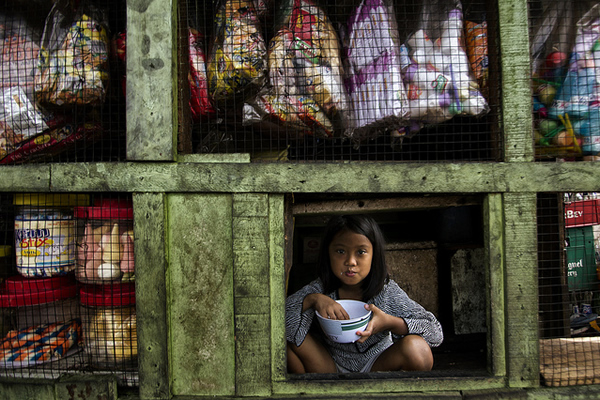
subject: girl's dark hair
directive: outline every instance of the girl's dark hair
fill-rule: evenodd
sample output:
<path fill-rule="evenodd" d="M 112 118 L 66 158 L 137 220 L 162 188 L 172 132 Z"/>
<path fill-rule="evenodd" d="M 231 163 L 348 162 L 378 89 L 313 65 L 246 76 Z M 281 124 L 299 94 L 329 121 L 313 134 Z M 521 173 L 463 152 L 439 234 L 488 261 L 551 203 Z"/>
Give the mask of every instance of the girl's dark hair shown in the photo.
<path fill-rule="evenodd" d="M 332 273 L 329 255 L 329 246 L 335 236 L 343 230 L 347 230 L 363 235 L 368 238 L 373 247 L 373 254 L 371 268 L 369 275 L 362 282 L 362 295 L 365 302 L 377 295 L 382 289 L 385 283 L 389 280 L 389 276 L 385 256 L 385 240 L 382 232 L 379 226 L 372 217 L 365 215 L 342 215 L 331 217 L 326 227 L 320 250 L 318 262 L 318 270 L 319 276 L 324 286 L 324 293 L 330 293 L 338 289 L 342 282 Z"/>

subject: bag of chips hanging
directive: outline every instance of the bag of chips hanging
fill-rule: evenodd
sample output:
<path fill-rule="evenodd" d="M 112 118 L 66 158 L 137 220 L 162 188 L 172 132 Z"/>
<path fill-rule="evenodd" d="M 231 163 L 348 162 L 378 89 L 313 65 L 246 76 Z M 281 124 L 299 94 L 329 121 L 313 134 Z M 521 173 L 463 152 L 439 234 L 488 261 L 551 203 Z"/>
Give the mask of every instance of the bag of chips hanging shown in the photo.
<path fill-rule="evenodd" d="M 48 104 L 56 106 L 77 105 L 97 105 L 103 103 L 106 95 L 109 78 L 108 58 L 110 45 L 106 28 L 100 12 L 86 2 L 81 2 L 70 18 L 69 0 L 60 0 L 55 3 L 47 18 L 41 42 L 39 63 L 35 78 L 35 88 L 36 100 L 42 104 Z"/>
<path fill-rule="evenodd" d="M 267 50 L 253 2 L 248 0 L 222 0 L 219 5 L 215 19 L 215 35 L 207 66 L 209 95 L 218 103 L 228 102 L 240 97 L 244 98 L 254 94 L 266 83 L 266 62 Z"/>
<path fill-rule="evenodd" d="M 256 99 L 250 99 L 244 107 L 244 124 L 258 123 L 265 120 L 276 121 L 284 128 L 289 129 L 296 135 L 311 134 L 324 137 L 334 136 L 336 130 L 344 131 L 348 120 L 349 100 L 344 86 L 339 39 L 333 26 L 322 9 L 310 0 L 287 0 L 280 7 L 276 22 L 277 32 L 269 44 L 268 65 L 269 86 L 260 92 Z"/>
<path fill-rule="evenodd" d="M 190 64 L 189 68 L 190 100 L 190 107 L 192 119 L 197 122 L 204 117 L 213 115 L 215 111 L 209 98 L 208 92 L 206 72 L 206 61 L 204 51 L 202 47 L 202 41 L 203 37 L 200 32 L 190 27 L 188 31 L 189 51 L 189 58 Z"/>

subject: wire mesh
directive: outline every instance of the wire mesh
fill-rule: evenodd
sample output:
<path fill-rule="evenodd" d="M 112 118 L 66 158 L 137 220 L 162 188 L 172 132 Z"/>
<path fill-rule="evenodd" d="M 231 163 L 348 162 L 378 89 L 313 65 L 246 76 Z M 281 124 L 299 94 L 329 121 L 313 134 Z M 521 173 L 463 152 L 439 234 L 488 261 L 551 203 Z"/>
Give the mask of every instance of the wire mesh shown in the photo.
<path fill-rule="evenodd" d="M 548 386 L 562 386 L 598 383 L 600 379 L 597 374 L 600 363 L 596 356 L 600 347 L 600 328 L 597 321 L 600 304 L 600 283 L 597 270 L 600 229 L 598 217 L 598 193 L 545 193 L 538 195 L 538 249 L 540 360 L 542 383 Z"/>
<path fill-rule="evenodd" d="M 584 160 L 596 160 L 600 149 L 600 120 L 595 62 L 600 56 L 599 50 L 600 28 L 600 5 L 591 1 L 566 1 L 529 1 L 531 54 L 532 60 L 532 81 L 534 120 L 534 136 L 536 158 L 540 161 L 562 159 L 569 161 Z"/>
<path fill-rule="evenodd" d="M 188 78 L 180 84 L 181 105 L 191 118 L 179 128 L 189 135 L 195 153 L 250 153 L 253 161 L 330 161 L 345 160 L 368 161 L 492 161 L 501 159 L 498 113 L 499 78 L 494 47 L 486 45 L 497 36 L 497 22 L 486 17 L 496 15 L 494 2 L 449 0 L 440 2 L 404 1 L 352 1 L 320 2 L 311 0 L 261 1 L 226 0 L 211 2 L 189 1 L 179 4 L 179 19 L 185 27 L 180 34 L 180 53 L 191 55 L 181 58 L 181 69 Z"/>
<path fill-rule="evenodd" d="M 78 194 L 20 194 L 0 194 L 1 231 L 0 302 L 0 376 L 24 378 L 56 378 L 65 373 L 92 374 L 116 374 L 120 385 L 137 387 L 137 334 L 135 299 L 132 208 L 130 195 L 116 194 L 109 196 Z"/>
<path fill-rule="evenodd" d="M 2 40 L 0 56 L 0 164 L 18 164 L 36 162 L 117 161 L 125 159 L 125 127 L 124 60 L 118 57 L 124 53 L 117 51 L 119 34 L 125 31 L 126 15 L 126 2 L 110 0 L 59 1 L 41 0 L 30 1 L 14 0 L 0 4 L 0 35 Z"/>

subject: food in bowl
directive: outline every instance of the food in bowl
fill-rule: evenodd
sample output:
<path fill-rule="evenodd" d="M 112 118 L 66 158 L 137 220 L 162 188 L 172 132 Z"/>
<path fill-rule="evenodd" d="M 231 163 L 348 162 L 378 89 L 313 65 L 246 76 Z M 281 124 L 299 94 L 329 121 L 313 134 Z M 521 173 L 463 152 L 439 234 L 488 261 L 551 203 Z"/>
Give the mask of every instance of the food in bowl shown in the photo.
<path fill-rule="evenodd" d="M 345 320 L 334 320 L 321 316 L 317 311 L 316 313 L 318 320 L 323 331 L 327 336 L 331 340 L 338 343 L 353 343 L 361 337 L 356 332 L 365 330 L 371 317 L 372 312 L 365 309 L 365 303 L 360 301 L 352 300 L 338 300 L 337 302 L 344 308 L 351 319 Z"/>

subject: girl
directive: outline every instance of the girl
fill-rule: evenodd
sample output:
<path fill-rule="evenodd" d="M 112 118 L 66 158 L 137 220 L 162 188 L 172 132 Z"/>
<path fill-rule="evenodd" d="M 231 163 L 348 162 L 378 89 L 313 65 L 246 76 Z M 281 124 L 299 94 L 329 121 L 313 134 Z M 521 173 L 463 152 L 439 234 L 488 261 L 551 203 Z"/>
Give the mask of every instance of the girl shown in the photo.
<path fill-rule="evenodd" d="M 368 372 L 373 371 L 412 370 L 429 371 L 433 365 L 432 347 L 439 346 L 443 339 L 442 327 L 433 314 L 414 301 L 389 277 L 385 257 L 385 242 L 380 228 L 372 218 L 364 215 L 350 215 L 332 217 L 327 226 L 319 257 L 318 268 L 319 277 L 286 299 L 286 329 L 288 370 L 292 373 Z M 322 316 L 333 319 L 350 319 L 344 309 L 335 301 L 340 299 L 360 300 L 367 303 L 366 308 L 372 311 L 372 318 L 364 332 L 358 332 L 356 343 L 337 343 L 330 340 L 321 332 L 318 323 L 311 329 L 317 310 Z"/>

